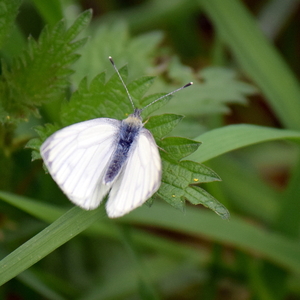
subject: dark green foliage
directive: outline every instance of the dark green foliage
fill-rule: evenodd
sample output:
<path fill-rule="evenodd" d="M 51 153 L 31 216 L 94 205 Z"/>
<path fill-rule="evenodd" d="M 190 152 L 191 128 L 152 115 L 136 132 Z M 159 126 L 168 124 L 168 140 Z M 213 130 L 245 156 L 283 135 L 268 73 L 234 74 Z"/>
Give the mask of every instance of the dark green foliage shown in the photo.
<path fill-rule="evenodd" d="M 86 42 L 86 38 L 74 41 L 78 34 L 86 27 L 89 22 L 91 15 L 91 11 L 86 11 L 80 15 L 71 27 L 66 30 L 64 21 L 59 22 L 51 31 L 47 26 L 42 32 L 37 42 L 31 36 L 28 41 L 28 48 L 24 50 L 22 55 L 14 60 L 11 66 L 7 66 L 3 63 L 0 85 L 0 123 L 15 122 L 28 118 L 30 113 L 39 114 L 36 107 L 44 103 L 55 100 L 61 100 L 65 98 L 66 89 L 69 85 L 68 78 L 73 72 L 69 66 L 80 57 L 75 52 Z"/>
<path fill-rule="evenodd" d="M 207 300 L 244 298 L 282 300 L 299 298 L 300 247 L 299 242 L 299 186 L 300 172 L 298 143 L 300 139 L 299 104 L 299 56 L 296 50 L 298 18 L 295 1 L 264 1 L 258 6 L 249 1 L 230 0 L 188 1 L 164 1 L 146 0 L 129 2 L 123 1 L 23 0 L 0 0 L 0 44 L 1 48 L 0 109 L 0 235 L 1 239 L 0 284 L 0 298 L 49 299 L 200 299 Z M 143 108 L 152 101 L 193 80 L 194 85 L 145 109 L 142 115 L 146 127 L 151 131 L 159 146 L 163 164 L 162 188 L 148 201 L 151 207 L 143 206 L 116 220 L 108 220 L 103 205 L 90 212 L 73 206 L 42 167 L 39 150 L 41 143 L 54 132 L 68 125 L 94 118 L 109 117 L 121 120 L 134 111 L 119 80 L 107 57 L 112 55 L 127 84 L 136 107 Z M 73 23 L 82 7 L 92 4 L 95 12 L 91 25 L 86 27 L 91 12 L 85 12 Z M 29 139 L 34 162 L 30 161 L 30 151 L 23 148 Z M 223 204 L 230 207 L 231 217 L 227 222 L 229 214 Z M 31 29 L 32 35 L 37 39 L 27 38 Z M 87 36 L 89 41 L 81 48 Z"/>
<path fill-rule="evenodd" d="M 16 17 L 21 0 L 2 0 L 0 3 L 0 48 L 1 48 L 10 32 L 12 29 L 15 18 Z"/>

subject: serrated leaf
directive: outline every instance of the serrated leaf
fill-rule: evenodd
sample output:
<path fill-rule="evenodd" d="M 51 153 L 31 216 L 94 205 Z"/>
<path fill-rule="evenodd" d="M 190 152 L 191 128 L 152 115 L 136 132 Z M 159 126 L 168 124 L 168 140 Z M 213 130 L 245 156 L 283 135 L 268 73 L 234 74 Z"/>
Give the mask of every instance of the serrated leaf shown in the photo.
<path fill-rule="evenodd" d="M 193 161 L 186 160 L 178 162 L 174 162 L 174 161 L 164 157 L 165 158 L 163 162 L 163 168 L 165 176 L 165 181 L 171 183 L 175 184 L 179 187 L 184 188 L 191 184 L 203 183 L 207 182 L 218 181 L 222 180 L 215 172 L 209 168 L 203 165 Z M 176 179 L 181 180 L 177 184 L 175 179 Z"/>
<path fill-rule="evenodd" d="M 229 211 L 226 209 L 227 208 L 207 192 L 203 189 L 197 186 L 190 186 L 192 187 L 187 187 L 185 190 L 185 196 L 187 200 L 191 203 L 195 205 L 201 204 L 206 207 L 212 210 L 216 213 L 221 216 L 222 219 L 229 219 L 230 215 Z"/>
<path fill-rule="evenodd" d="M 146 109 L 142 111 L 142 117 L 145 118 L 152 114 L 155 111 L 166 105 L 172 98 L 172 95 L 164 96 L 167 94 L 165 93 L 160 93 L 158 94 L 153 94 L 143 98 L 141 101 L 141 105 Z M 162 99 L 156 102 L 155 101 L 160 98 L 162 98 Z M 151 105 L 146 108 L 145 108 L 147 105 Z"/>
<path fill-rule="evenodd" d="M 257 93 L 257 89 L 253 86 L 240 80 L 235 72 L 231 69 L 218 67 L 211 67 L 202 69 L 196 76 L 193 74 L 191 69 L 183 65 L 176 56 L 170 61 L 170 72 L 169 76 L 180 85 L 184 84 L 189 80 L 194 82 L 194 85 L 183 93 L 178 93 L 173 101 L 169 102 L 160 112 L 171 112 L 183 114 L 187 116 L 194 116 L 198 117 L 202 115 L 217 114 L 223 114 L 229 112 L 228 104 L 236 103 L 246 105 L 248 96 Z M 201 82 L 198 81 L 200 77 Z"/>
<path fill-rule="evenodd" d="M 201 204 L 211 209 L 225 219 L 229 218 L 229 213 L 227 209 L 212 196 L 204 190 L 195 184 L 203 183 L 206 182 L 219 181 L 220 177 L 213 171 L 207 167 L 198 163 L 191 161 L 186 161 L 176 162 L 163 156 L 164 157 L 163 164 L 163 175 L 161 188 L 159 190 L 156 194 L 177 209 L 183 210 L 183 206 L 186 199 L 194 205 Z"/>
<path fill-rule="evenodd" d="M 151 76 L 144 76 L 142 77 L 137 79 L 127 85 L 127 87 L 130 92 L 131 97 L 137 100 L 133 102 L 138 104 L 138 106 L 143 105 L 142 100 L 142 98 L 152 85 L 154 81 L 155 77 Z M 144 107 L 137 107 L 139 108 L 143 108 Z"/>
<path fill-rule="evenodd" d="M 87 78 L 83 79 L 79 86 L 78 90 L 73 94 L 69 102 L 63 104 L 61 112 L 61 118 L 63 126 L 95 118 L 104 117 L 108 117 L 116 119 L 123 119 L 133 112 L 133 108 L 126 92 L 117 74 L 114 74 L 105 85 L 105 73 L 101 73 L 93 79 L 89 87 L 88 88 Z M 137 79 L 130 83 L 127 87 L 137 107 L 141 107 L 142 97 L 150 87 L 153 82 L 153 77 L 146 76 Z M 126 80 L 128 73 L 127 65 L 118 70 L 124 81 Z"/>
<path fill-rule="evenodd" d="M 12 27 L 18 11 L 18 9 L 21 3 L 21 0 L 2 0 L 0 3 L 0 46 L 1 48 L 10 31 Z"/>
<path fill-rule="evenodd" d="M 40 151 L 39 150 L 42 144 L 46 139 L 48 137 L 61 128 L 59 127 L 61 126 L 50 124 L 46 124 L 43 126 L 39 126 L 35 127 L 35 130 L 39 136 L 38 138 L 34 138 L 28 141 L 28 142 L 25 147 L 33 150 L 32 153 L 32 161 L 39 159 L 41 159 Z"/>
<path fill-rule="evenodd" d="M 4 91 L 2 96 L 4 109 L 15 119 L 26 118 L 28 114 L 36 110 L 35 106 L 41 105 L 43 103 L 55 99 L 63 99 L 65 95 L 65 89 L 69 84 L 67 79 L 72 71 L 69 68 L 71 64 L 80 57 L 74 51 L 86 41 L 86 38 L 75 42 L 70 38 L 75 38 L 87 23 L 90 19 L 90 11 L 81 14 L 71 27 L 72 34 L 65 30 L 65 24 L 62 20 L 50 31 L 46 26 L 41 34 L 38 43 L 30 38 L 28 44 L 28 49 L 18 58 L 16 58 L 9 71 L 4 66 L 2 71 Z"/>
<path fill-rule="evenodd" d="M 179 137 L 168 137 L 158 142 L 158 145 L 172 157 L 176 160 L 179 160 L 187 156 L 196 151 L 201 144 L 201 142 L 197 142 L 193 140 L 185 138 Z"/>
<path fill-rule="evenodd" d="M 184 190 L 173 185 L 167 183 L 162 180 L 162 183 L 158 192 L 154 195 L 158 196 L 165 201 L 175 208 L 184 211 L 185 204 L 184 195 Z"/>
<path fill-rule="evenodd" d="M 75 39 L 78 34 L 86 28 L 90 21 L 92 16 L 92 11 L 93 10 L 89 9 L 80 14 L 73 24 L 67 31 L 65 35 L 66 38 L 68 42 L 70 42 Z"/>
<path fill-rule="evenodd" d="M 123 20 L 116 20 L 112 24 L 104 23 L 99 26 L 89 28 L 89 32 L 90 39 L 88 44 L 81 50 L 82 58 L 76 63 L 77 71 L 72 77 L 75 85 L 77 86 L 83 77 L 87 76 L 89 81 L 99 73 L 99 70 L 107 69 L 107 74 L 108 78 L 114 74 L 114 70 L 109 65 L 108 56 L 112 56 L 117 63 L 118 67 L 124 66 L 126 64 L 130 65 L 130 76 L 129 81 L 146 74 L 156 75 L 155 68 L 153 65 L 153 55 L 160 42 L 162 41 L 163 36 L 162 32 L 153 32 L 137 36 L 138 37 L 130 37 L 128 26 Z"/>
<path fill-rule="evenodd" d="M 163 114 L 165 115 L 161 115 L 150 117 L 149 119 L 145 125 L 145 129 L 146 128 L 152 132 L 153 136 L 157 139 L 159 139 L 165 136 L 172 131 L 175 126 L 182 120 L 183 116 L 179 115 L 171 114 Z"/>

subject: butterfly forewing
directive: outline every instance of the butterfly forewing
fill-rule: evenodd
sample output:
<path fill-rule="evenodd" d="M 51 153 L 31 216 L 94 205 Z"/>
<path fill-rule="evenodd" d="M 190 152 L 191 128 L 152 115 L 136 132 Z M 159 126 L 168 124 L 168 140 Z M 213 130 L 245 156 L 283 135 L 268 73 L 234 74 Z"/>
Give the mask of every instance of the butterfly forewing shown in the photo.
<path fill-rule="evenodd" d="M 129 212 L 135 208 L 141 205 L 157 191 L 161 182 L 161 161 L 158 149 L 152 134 L 146 129 L 142 128 L 140 131 L 136 141 L 132 146 L 128 160 L 121 173 L 112 186 L 106 206 L 108 216 L 112 218 L 121 216 Z"/>
<path fill-rule="evenodd" d="M 102 185 L 102 177 L 104 176 L 105 170 L 112 154 L 112 149 L 114 149 L 121 122 L 117 120 L 104 118 L 100 118 L 75 124 L 58 131 L 47 139 L 41 147 L 41 154 L 49 172 L 62 190 L 68 197 L 71 201 L 85 209 L 93 209 L 97 207 L 111 187 Z"/>

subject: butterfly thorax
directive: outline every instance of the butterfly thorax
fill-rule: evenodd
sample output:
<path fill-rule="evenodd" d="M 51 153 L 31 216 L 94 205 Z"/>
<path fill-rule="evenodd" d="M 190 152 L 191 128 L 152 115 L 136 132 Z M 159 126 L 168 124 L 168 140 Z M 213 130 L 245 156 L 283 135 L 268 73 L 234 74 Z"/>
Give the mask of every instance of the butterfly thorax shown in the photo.
<path fill-rule="evenodd" d="M 127 118 L 122 121 L 122 123 L 131 125 L 132 126 L 142 127 L 143 126 L 142 123 L 141 112 L 143 111 L 140 109 L 135 109 L 133 114 L 130 114 Z"/>
<path fill-rule="evenodd" d="M 130 151 L 132 151 L 135 146 L 135 143 L 140 131 L 143 126 L 142 120 L 140 115 L 142 110 L 135 109 L 134 113 L 130 115 L 126 119 L 122 121 L 118 135 L 116 139 L 116 148 L 112 155 L 112 156 L 105 174 L 103 183 L 108 184 L 112 183 L 120 173 L 126 162 Z"/>

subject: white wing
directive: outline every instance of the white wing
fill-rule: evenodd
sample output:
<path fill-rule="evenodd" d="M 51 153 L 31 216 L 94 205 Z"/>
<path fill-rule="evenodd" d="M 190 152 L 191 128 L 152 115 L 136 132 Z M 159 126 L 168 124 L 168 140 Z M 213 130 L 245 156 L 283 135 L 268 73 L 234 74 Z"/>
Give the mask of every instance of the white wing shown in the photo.
<path fill-rule="evenodd" d="M 68 126 L 58 131 L 48 138 L 43 144 L 41 148 L 41 155 L 51 175 L 56 182 L 69 199 L 77 205 L 87 210 L 96 208 L 100 203 L 110 189 L 110 186 L 102 184 L 102 180 L 106 167 L 115 148 L 116 140 L 121 122 L 115 119 L 99 118 Z"/>
<path fill-rule="evenodd" d="M 142 128 L 135 144 L 129 154 L 128 160 L 123 170 L 112 186 L 106 206 L 108 216 L 112 218 L 122 216 L 139 206 L 140 206 L 158 190 L 161 182 L 161 161 L 158 149 L 152 134 L 146 129 Z"/>

